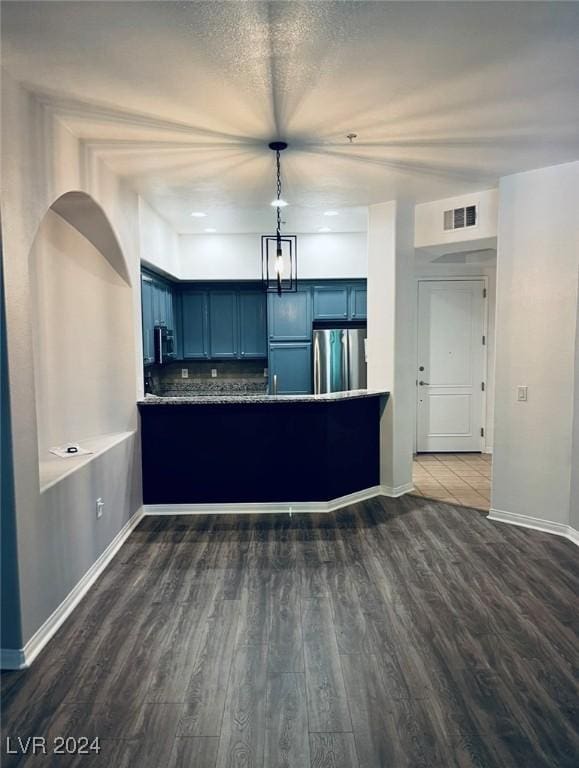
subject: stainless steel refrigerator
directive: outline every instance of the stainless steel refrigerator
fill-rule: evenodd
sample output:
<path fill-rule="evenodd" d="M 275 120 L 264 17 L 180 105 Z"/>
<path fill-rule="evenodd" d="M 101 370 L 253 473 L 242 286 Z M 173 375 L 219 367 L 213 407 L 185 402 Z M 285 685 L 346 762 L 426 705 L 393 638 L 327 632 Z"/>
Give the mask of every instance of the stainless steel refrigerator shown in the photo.
<path fill-rule="evenodd" d="M 365 328 L 348 329 L 334 328 L 334 329 L 313 330 L 313 359 L 314 393 L 317 394 L 367 388 L 366 342 L 367 332 Z"/>

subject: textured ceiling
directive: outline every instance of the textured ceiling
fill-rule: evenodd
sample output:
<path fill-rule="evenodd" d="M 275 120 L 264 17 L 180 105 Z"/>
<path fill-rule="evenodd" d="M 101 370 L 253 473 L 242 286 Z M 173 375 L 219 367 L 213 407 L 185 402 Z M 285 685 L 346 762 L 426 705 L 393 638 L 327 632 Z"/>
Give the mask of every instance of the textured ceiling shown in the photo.
<path fill-rule="evenodd" d="M 274 161 L 265 144 L 273 138 L 285 138 L 291 146 L 283 156 L 284 195 L 293 205 L 283 211 L 288 228 L 303 231 L 329 225 L 334 230 L 364 230 L 366 205 L 402 196 L 421 202 L 494 186 L 501 175 L 579 158 L 579 3 L 251 2 L 17 2 L 2 4 L 3 63 L 14 77 L 27 83 L 82 138 L 133 185 L 180 232 L 199 232 L 210 226 L 222 231 L 259 231 L 271 227 Z M 209 213 L 205 220 L 190 217 L 194 209 Z M 327 208 L 341 211 L 330 220 L 322 214 Z M 359 134 L 353 145 L 345 137 L 350 131 Z"/>

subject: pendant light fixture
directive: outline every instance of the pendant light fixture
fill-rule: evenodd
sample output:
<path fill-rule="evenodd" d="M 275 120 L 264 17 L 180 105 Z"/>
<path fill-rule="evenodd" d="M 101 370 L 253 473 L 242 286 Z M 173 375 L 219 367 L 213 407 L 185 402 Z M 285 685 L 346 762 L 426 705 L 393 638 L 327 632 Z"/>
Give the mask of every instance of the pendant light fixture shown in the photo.
<path fill-rule="evenodd" d="M 276 153 L 276 197 L 271 204 L 276 210 L 276 235 L 262 235 L 261 240 L 262 270 L 262 279 L 266 292 L 276 292 L 279 296 L 284 292 L 297 291 L 297 235 L 281 235 L 281 209 L 289 204 L 282 197 L 282 190 L 280 153 L 288 147 L 287 143 L 282 141 L 275 141 L 268 144 L 269 148 Z"/>

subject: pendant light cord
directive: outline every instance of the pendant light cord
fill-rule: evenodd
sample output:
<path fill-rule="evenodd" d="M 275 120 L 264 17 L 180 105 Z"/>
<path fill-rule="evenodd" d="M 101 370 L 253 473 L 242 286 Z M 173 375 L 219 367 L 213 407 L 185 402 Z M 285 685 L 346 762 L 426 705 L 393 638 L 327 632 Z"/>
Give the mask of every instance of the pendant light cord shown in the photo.
<path fill-rule="evenodd" d="M 277 227 L 276 236 L 277 240 L 276 244 L 277 246 L 276 251 L 277 255 L 276 258 L 280 257 L 282 248 L 281 241 L 281 208 L 279 204 L 282 189 L 281 184 L 280 150 L 276 150 L 277 183 L 277 198 L 278 202 L 277 211 Z M 277 292 L 279 296 L 281 296 L 282 290 L 282 275 L 278 270 L 277 275 Z"/>
<path fill-rule="evenodd" d="M 279 149 L 276 152 L 277 178 L 277 199 L 279 204 L 281 197 L 282 188 L 281 181 L 280 153 Z M 278 203 L 277 210 L 277 233 L 278 245 L 281 238 L 281 209 Z"/>

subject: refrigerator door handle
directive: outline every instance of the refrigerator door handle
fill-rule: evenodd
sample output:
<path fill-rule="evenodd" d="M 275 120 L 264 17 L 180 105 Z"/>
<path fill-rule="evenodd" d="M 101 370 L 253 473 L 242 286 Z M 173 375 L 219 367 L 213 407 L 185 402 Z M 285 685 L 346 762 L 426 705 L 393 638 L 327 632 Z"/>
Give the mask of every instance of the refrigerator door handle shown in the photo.
<path fill-rule="evenodd" d="M 346 389 L 346 391 L 350 389 L 349 366 L 349 331 L 344 329 L 341 333 L 341 342 L 343 350 L 342 359 L 342 380 Z"/>
<path fill-rule="evenodd" d="M 313 362 L 314 384 L 314 394 L 320 394 L 320 355 L 319 342 L 318 338 L 316 334 L 314 334 L 313 351 Z"/>

